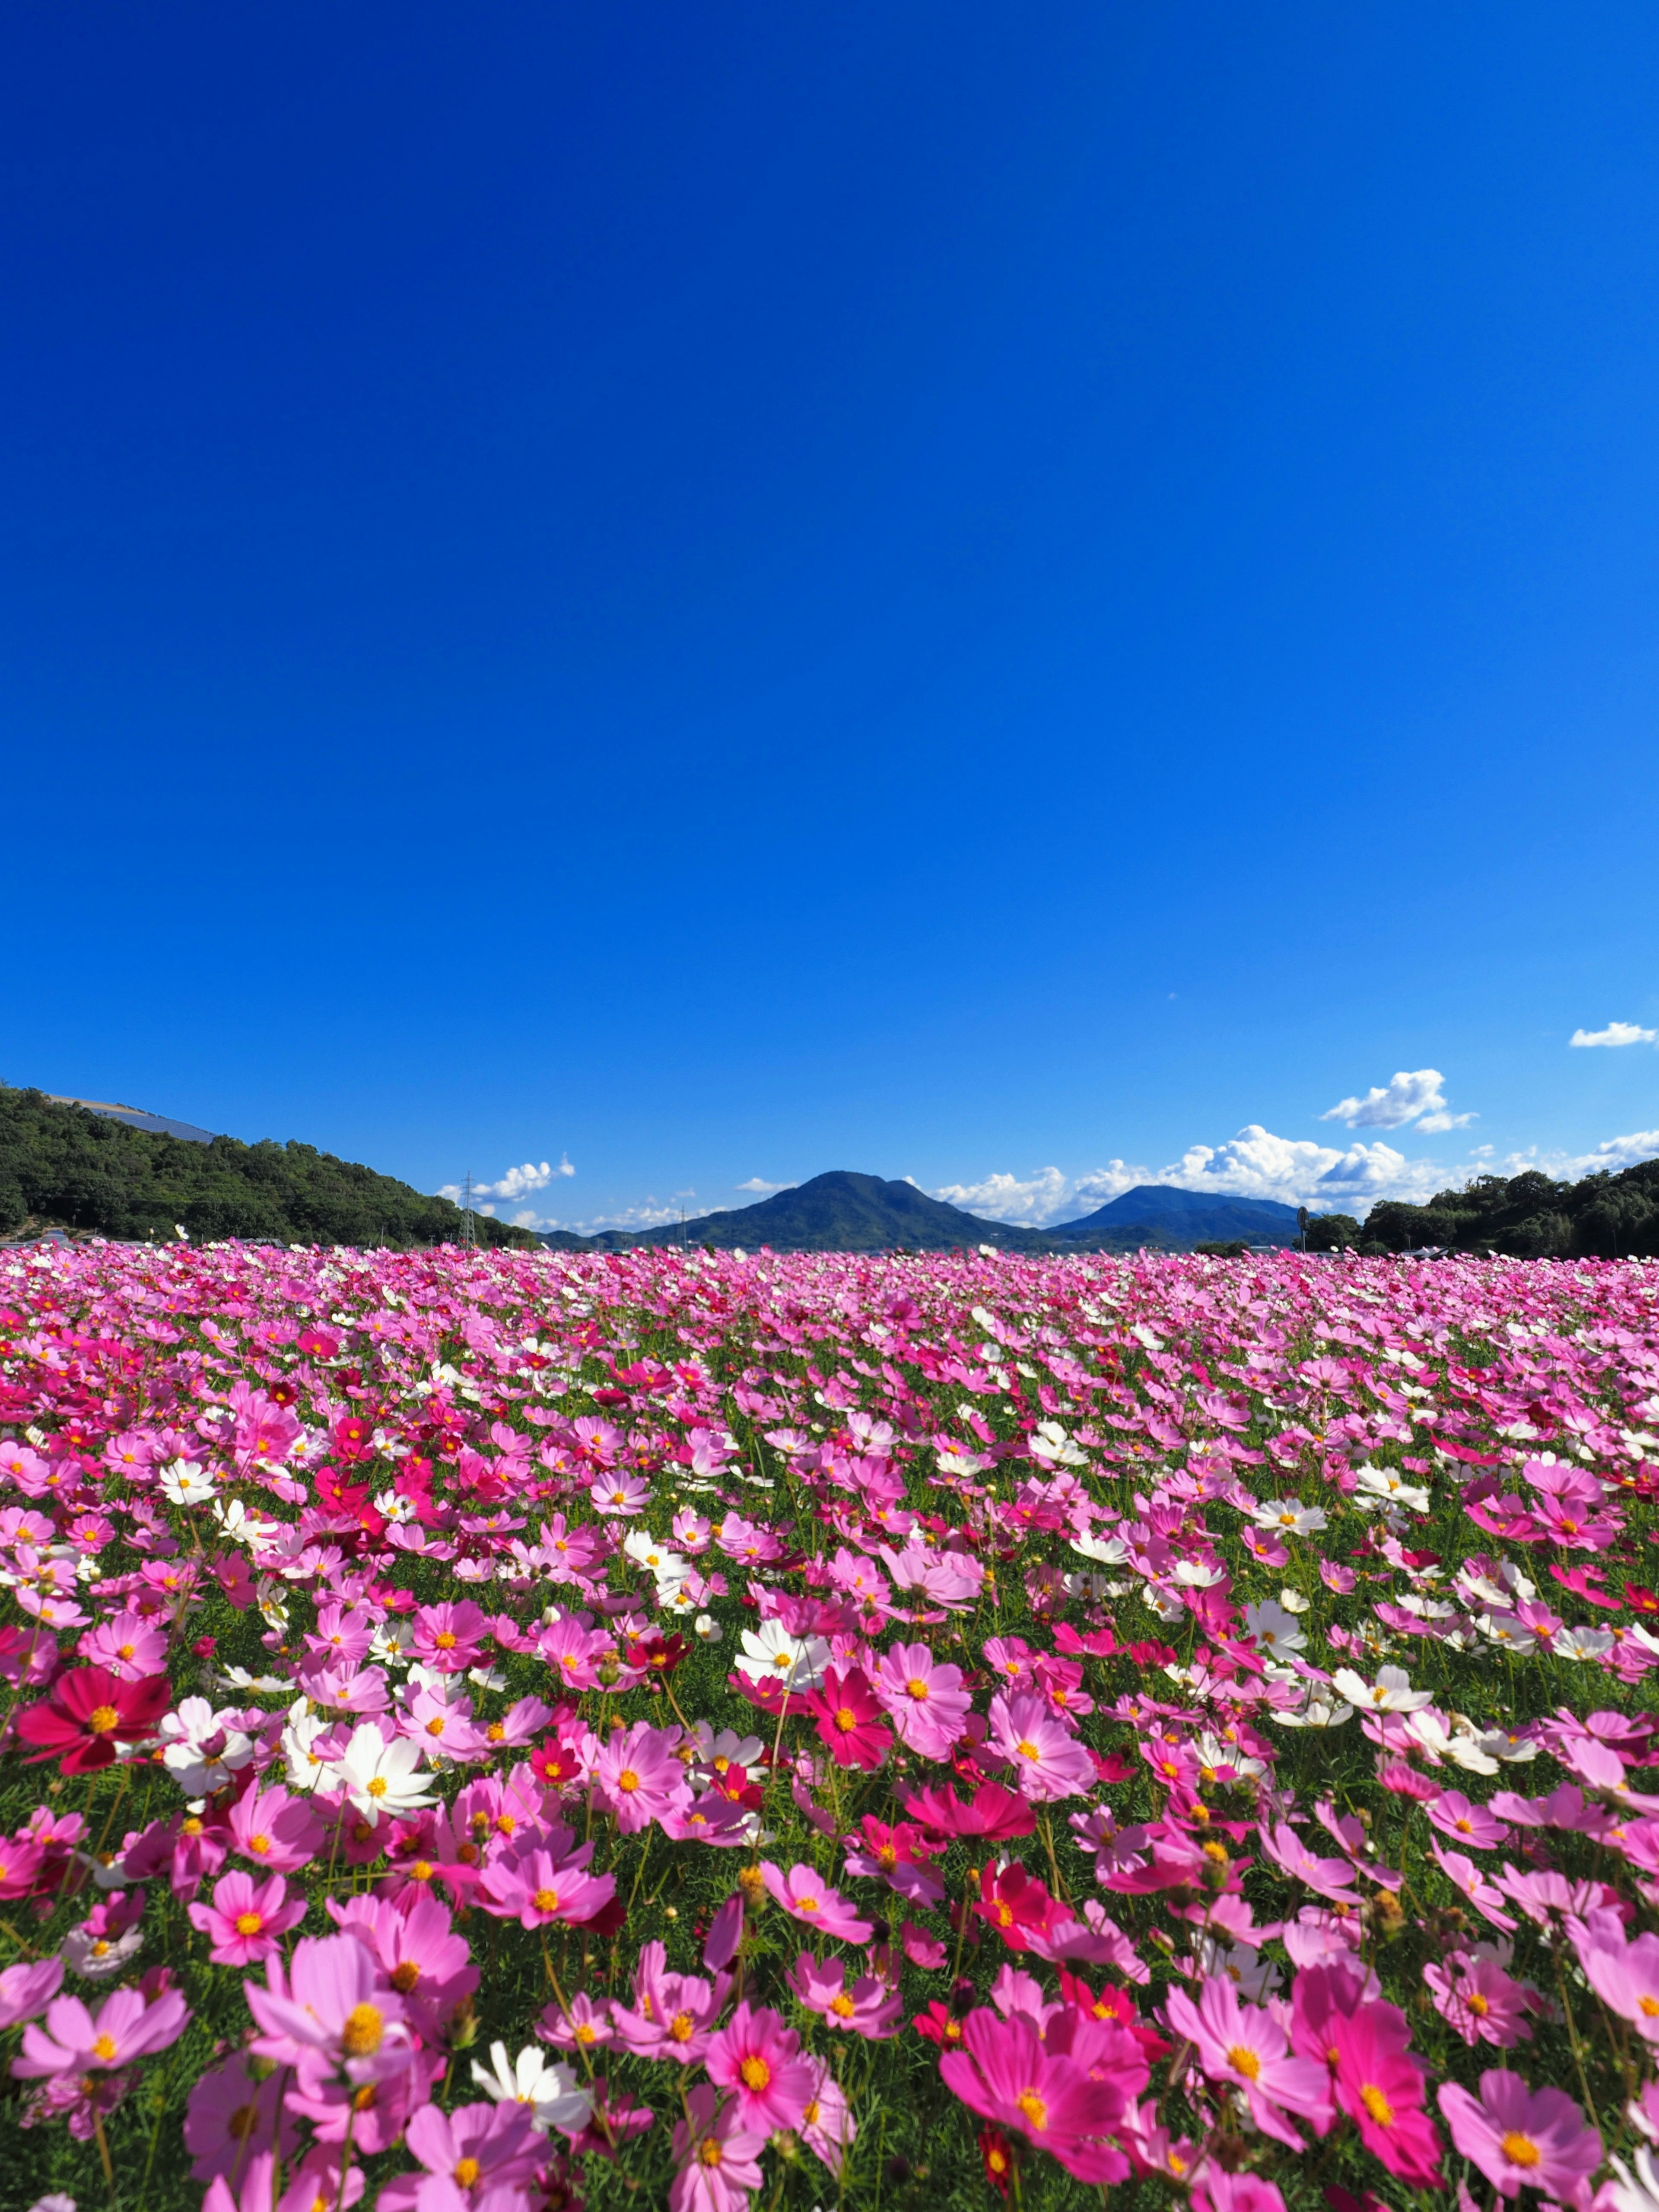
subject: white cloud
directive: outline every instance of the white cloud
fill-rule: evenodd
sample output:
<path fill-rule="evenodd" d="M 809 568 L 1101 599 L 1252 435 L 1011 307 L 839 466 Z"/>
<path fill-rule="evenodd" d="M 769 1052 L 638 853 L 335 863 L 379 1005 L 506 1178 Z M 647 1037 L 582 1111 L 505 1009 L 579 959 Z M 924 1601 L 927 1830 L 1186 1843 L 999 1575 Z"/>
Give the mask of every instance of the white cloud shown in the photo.
<path fill-rule="evenodd" d="M 733 1187 L 737 1190 L 763 1196 L 793 1187 L 785 1183 L 769 1182 L 758 1176 L 753 1176 Z"/>
<path fill-rule="evenodd" d="M 494 1208 L 476 1202 L 487 1200 L 511 1201 L 547 1187 L 555 1176 L 571 1177 L 576 1171 L 565 1156 L 556 1167 L 544 1160 L 538 1164 L 531 1161 L 510 1169 L 495 1183 L 474 1182 L 471 1190 L 477 1211 L 492 1215 Z M 439 1194 L 459 1205 L 464 1201 L 464 1185 L 448 1184 L 441 1187 Z"/>
<path fill-rule="evenodd" d="M 1386 1086 L 1374 1086 L 1363 1097 L 1346 1097 L 1318 1118 L 1343 1121 L 1349 1127 L 1398 1128 L 1416 1121 L 1425 1132 L 1440 1132 L 1466 1126 L 1477 1116 L 1471 1112 L 1455 1115 L 1449 1111 L 1443 1092 L 1443 1075 L 1431 1067 L 1413 1072 L 1397 1071 Z"/>
<path fill-rule="evenodd" d="M 1614 1172 L 1659 1155 L 1659 1129 L 1611 1138 L 1572 1164 L 1580 1176 L 1607 1170 Z"/>
<path fill-rule="evenodd" d="M 1330 1211 L 1351 1211 L 1386 1197 L 1417 1199 L 1430 1194 L 1443 1180 L 1443 1171 L 1431 1162 L 1410 1162 L 1384 1142 L 1352 1144 L 1344 1152 L 1309 1140 L 1280 1138 L 1258 1125 L 1249 1125 L 1218 1148 L 1195 1145 L 1158 1179 L 1190 1189 L 1211 1189 L 1220 1194 L 1273 1200 Z"/>
<path fill-rule="evenodd" d="M 983 1218 L 1011 1224 L 1036 1226 L 1057 1218 L 1056 1208 L 1065 1206 L 1075 1186 L 1057 1167 L 1040 1169 L 1024 1180 L 1010 1173 L 994 1173 L 972 1185 L 955 1184 L 932 1190 L 931 1196 Z"/>
<path fill-rule="evenodd" d="M 1572 1048 L 1618 1048 L 1635 1044 L 1652 1044 L 1659 1035 L 1655 1030 L 1619 1021 L 1612 1021 L 1601 1030 L 1591 1032 L 1580 1028 L 1574 1032 L 1569 1042 Z"/>

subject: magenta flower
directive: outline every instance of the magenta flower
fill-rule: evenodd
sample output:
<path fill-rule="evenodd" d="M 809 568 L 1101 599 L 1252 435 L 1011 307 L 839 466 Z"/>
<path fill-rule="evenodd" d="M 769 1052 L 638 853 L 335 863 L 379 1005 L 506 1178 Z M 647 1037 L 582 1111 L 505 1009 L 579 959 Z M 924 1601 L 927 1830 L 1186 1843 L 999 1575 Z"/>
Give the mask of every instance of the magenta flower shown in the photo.
<path fill-rule="evenodd" d="M 1242 2091 L 1261 2131 L 1298 2150 L 1305 2147 L 1303 2139 L 1285 2116 L 1288 2112 L 1310 2119 L 1319 2133 L 1326 2132 L 1332 2117 L 1327 2069 L 1306 2058 L 1292 2055 L 1285 2032 L 1264 2008 L 1241 2003 L 1230 1979 L 1220 1974 L 1205 1980 L 1197 2003 L 1182 1990 L 1172 1990 L 1167 2008 L 1171 2027 L 1192 2043 L 1200 2068 L 1210 2080 L 1229 2083 Z"/>
<path fill-rule="evenodd" d="M 989 2008 L 978 2008 L 963 2023 L 962 2048 L 945 2051 L 939 2064 L 945 2084 L 969 2108 L 1000 2126 L 1017 2130 L 1036 2146 L 1051 2153 L 1069 2172 L 1085 2181 L 1109 2182 L 1127 2177 L 1128 2160 L 1101 2139 L 1123 2118 L 1124 2098 L 1109 2081 L 1093 2079 L 1086 2067 L 1039 2039 L 1024 2014 L 1002 2021 Z"/>
<path fill-rule="evenodd" d="M 81 1655 L 123 1681 L 133 1681 L 165 1675 L 167 1655 L 167 1636 L 142 1614 L 123 1610 L 106 1621 L 99 1624 L 82 1636 L 76 1647 Z"/>
<path fill-rule="evenodd" d="M 1513 1916 L 1503 1911 L 1504 1894 L 1464 1853 L 1443 1850 L 1437 1843 L 1431 1843 L 1431 1855 L 1453 1882 L 1492 1924 L 1510 1934 L 1518 1925 Z"/>
<path fill-rule="evenodd" d="M 872 1770 L 879 1767 L 891 1747 L 891 1736 L 883 1719 L 883 1708 L 863 1671 L 855 1666 L 843 1669 L 828 1668 L 820 1687 L 803 1692 L 801 1701 L 813 1715 L 820 1739 L 838 1765 Z"/>
<path fill-rule="evenodd" d="M 1582 2110 L 1566 2093 L 1550 2087 L 1531 2092 L 1521 2076 L 1505 2069 L 1483 2072 L 1479 2100 L 1455 2083 L 1442 2082 L 1437 2094 L 1457 2151 L 1474 2163 L 1504 2197 L 1516 2197 L 1523 2187 L 1535 2189 L 1576 2204 L 1584 2201 L 1587 2183 L 1602 2159 L 1600 2131 L 1585 2122 Z"/>
<path fill-rule="evenodd" d="M 305 1799 L 292 1795 L 284 1788 L 275 1785 L 248 1791 L 231 1809 L 227 1821 L 233 1848 L 265 1871 L 283 1875 L 297 1872 L 311 1863 L 319 1849 L 325 1831 Z"/>
<path fill-rule="evenodd" d="M 762 1862 L 761 1873 L 766 1890 L 784 1910 L 807 1924 L 822 1929 L 831 1936 L 860 1944 L 869 1941 L 874 1924 L 858 1917 L 850 1905 L 810 1867 L 799 1863 L 786 1875 L 770 1862 Z"/>
<path fill-rule="evenodd" d="M 315 2073 L 343 2067 L 350 2081 L 361 2084 L 378 2080 L 408 2065 L 413 2054 L 403 1998 L 380 1973 L 371 1954 L 355 1936 L 344 1935 L 300 1939 L 286 1973 L 279 1955 L 266 1960 L 266 1986 L 245 1981 L 244 1993 L 261 2034 L 251 2045 L 256 2054 Z"/>
<path fill-rule="evenodd" d="M 824 2019 L 827 2027 L 850 2031 L 870 2039 L 882 2039 L 897 2033 L 902 2009 L 899 1994 L 875 1977 L 865 1975 L 848 1988 L 844 1964 L 839 1958 L 820 1962 L 804 1951 L 787 1978 L 799 2002 Z"/>
<path fill-rule="evenodd" d="M 148 2006 L 140 1990 L 121 1987 L 108 1996 L 94 2018 L 77 1998 L 59 1996 L 47 2007 L 45 2029 L 32 2023 L 24 2029 L 21 2055 L 13 2062 L 12 2072 L 18 2079 L 37 2079 L 58 2075 L 112 2070 L 169 2046 L 182 2033 L 188 2016 L 185 1996 L 176 1990 L 167 1991 Z"/>
<path fill-rule="evenodd" d="M 421 1607 L 415 1617 L 412 1638 L 414 1649 L 422 1662 L 436 1672 L 459 1674 L 477 1664 L 488 1626 L 485 1616 L 476 1604 L 465 1601 L 458 1604 L 446 1602 Z"/>
<path fill-rule="evenodd" d="M 1424 2081 L 1419 2068 L 1407 2052 L 1407 2031 L 1403 2015 L 1392 2005 L 1372 2002 L 1347 2014 L 1334 2014 L 1329 2024 L 1334 2053 L 1336 2101 L 1354 2121 L 1365 2144 L 1396 2177 L 1416 2187 L 1434 2187 L 1440 2184 L 1440 2139 L 1432 2121 L 1423 2109 Z"/>
<path fill-rule="evenodd" d="M 245 1966 L 262 1961 L 277 1949 L 279 1937 L 303 1920 L 307 1908 L 303 1896 L 286 1904 L 286 1885 L 283 1875 L 273 1874 L 260 1886 L 247 1874 L 234 1870 L 217 1883 L 210 1905 L 192 1904 L 187 1908 L 191 1924 L 211 1938 L 210 1961 L 216 1965 Z"/>
<path fill-rule="evenodd" d="M 747 2212 L 752 2192 L 761 2186 L 763 2178 L 758 2160 L 767 2142 L 766 2132 L 747 2127 L 736 2100 L 722 2100 L 716 2090 L 705 2084 L 690 2090 L 687 2100 L 687 2118 L 674 2127 L 672 2147 L 680 2166 L 669 2192 L 669 2212 Z"/>
<path fill-rule="evenodd" d="M 745 2001 L 738 2004 L 730 2022 L 710 2040 L 705 2064 L 711 2081 L 730 2091 L 744 2124 L 765 2134 L 780 2128 L 793 2130 L 799 2126 L 815 2083 L 812 2067 L 800 2054 L 799 2039 L 771 2008 L 754 2008 Z"/>
<path fill-rule="evenodd" d="M 905 1746 L 926 1759 L 943 1759 L 965 1732 L 971 1699 L 962 1688 L 962 1671 L 954 1665 L 937 1663 L 926 1644 L 896 1644 L 878 1662 L 872 1686 Z"/>
<path fill-rule="evenodd" d="M 483 1879 L 485 1909 L 498 1917 L 517 1917 L 523 1928 L 532 1929 L 558 1922 L 581 1923 L 596 1915 L 616 1895 L 614 1875 L 594 1876 L 584 1869 L 590 1847 L 584 1847 L 573 1859 L 560 1860 L 545 1850 L 532 1849 L 498 1861 L 486 1868 Z"/>
<path fill-rule="evenodd" d="M 1044 1697 L 1018 1692 L 997 1693 L 990 1701 L 989 1740 L 993 1747 L 1012 1765 L 1015 1784 L 1025 1798 L 1037 1802 L 1089 1793 L 1097 1783 L 1095 1770 L 1085 1748 L 1054 1715 L 1048 1702 Z"/>
<path fill-rule="evenodd" d="M 692 1796 L 683 1764 L 674 1753 L 681 1734 L 678 1729 L 658 1729 L 639 1722 L 629 1728 L 616 1731 L 593 1763 L 592 1778 L 596 1798 L 613 1814 L 623 1834 L 636 1832 L 670 1813 L 684 1810 Z"/>

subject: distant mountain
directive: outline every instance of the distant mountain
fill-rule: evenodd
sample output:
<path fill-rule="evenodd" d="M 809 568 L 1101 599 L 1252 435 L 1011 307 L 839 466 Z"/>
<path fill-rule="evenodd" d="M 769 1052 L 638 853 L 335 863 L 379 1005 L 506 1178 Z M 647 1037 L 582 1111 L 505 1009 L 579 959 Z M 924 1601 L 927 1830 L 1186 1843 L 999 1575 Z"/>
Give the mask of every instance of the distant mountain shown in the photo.
<path fill-rule="evenodd" d="M 1297 1210 L 1279 1202 L 1191 1191 L 1160 1185 L 1136 1186 L 1083 1218 L 1054 1225 L 1046 1233 L 1057 1242 L 1103 1244 L 1116 1249 L 1154 1243 L 1172 1249 L 1190 1249 L 1199 1243 L 1237 1241 L 1280 1246 L 1293 1242 L 1298 1229 Z"/>
<path fill-rule="evenodd" d="M 894 1249 L 942 1250 L 987 1243 L 1006 1249 L 1045 1251 L 1052 1242 L 1047 1233 L 991 1222 L 929 1197 L 915 1185 L 850 1171 L 830 1171 L 745 1207 L 726 1210 L 641 1232 L 607 1231 L 590 1241 L 598 1249 L 690 1244 L 727 1249 L 769 1245 L 775 1249 L 871 1252 Z"/>
<path fill-rule="evenodd" d="M 679 1245 L 824 1251 L 945 1250 L 983 1245 L 1024 1253 L 1090 1249 L 1131 1251 L 1143 1246 L 1187 1251 L 1202 1241 L 1288 1244 L 1297 1232 L 1295 1210 L 1273 1202 L 1221 1198 L 1156 1186 L 1140 1186 L 1080 1220 L 1042 1229 L 1015 1226 L 984 1218 L 931 1197 L 910 1182 L 834 1170 L 754 1204 L 639 1232 L 617 1229 L 585 1240 L 567 1232 L 551 1232 L 542 1241 L 560 1249 L 610 1249 Z"/>

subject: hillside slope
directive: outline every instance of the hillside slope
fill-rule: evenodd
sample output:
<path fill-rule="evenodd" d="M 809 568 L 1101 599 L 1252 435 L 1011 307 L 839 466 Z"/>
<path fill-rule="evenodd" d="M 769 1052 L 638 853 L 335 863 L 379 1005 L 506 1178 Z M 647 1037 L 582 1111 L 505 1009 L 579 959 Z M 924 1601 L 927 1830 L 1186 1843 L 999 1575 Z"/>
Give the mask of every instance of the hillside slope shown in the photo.
<path fill-rule="evenodd" d="M 1185 1190 L 1164 1185 L 1139 1185 L 1079 1220 L 1056 1224 L 1048 1232 L 1052 1238 L 1110 1245 L 1157 1243 L 1173 1249 L 1189 1249 L 1200 1242 L 1242 1240 L 1256 1244 L 1286 1245 L 1298 1234 L 1297 1210 L 1280 1202 Z"/>
<path fill-rule="evenodd" d="M 234 1237 L 271 1243 L 328 1243 L 401 1249 L 462 1240 L 465 1217 L 451 1202 L 298 1142 L 246 1144 L 219 1134 L 206 1144 L 143 1131 L 77 1106 L 57 1103 L 38 1091 L 0 1087 L 0 1229 L 58 1224 L 128 1239 L 171 1239 L 180 1224 L 194 1239 Z M 531 1234 L 479 1217 L 475 1228 L 480 1244 L 533 1247 Z"/>

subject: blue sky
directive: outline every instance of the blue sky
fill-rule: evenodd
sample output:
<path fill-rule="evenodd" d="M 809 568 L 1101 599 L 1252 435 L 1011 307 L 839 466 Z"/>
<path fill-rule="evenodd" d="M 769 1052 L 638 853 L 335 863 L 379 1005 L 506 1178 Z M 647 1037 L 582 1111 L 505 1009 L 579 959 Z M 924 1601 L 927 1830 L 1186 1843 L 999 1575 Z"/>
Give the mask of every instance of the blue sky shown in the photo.
<path fill-rule="evenodd" d="M 0 30 L 0 669 L 9 875 L 0 1076 L 143 1105 L 246 1137 L 301 1137 L 435 1188 L 471 1170 L 502 1212 L 579 1224 L 721 1205 L 836 1165 L 902 1176 L 1015 1218 L 1063 1218 L 1147 1173 L 1354 1209 L 1528 1155 L 1553 1164 L 1659 1152 L 1659 1054 L 1651 1038 L 1574 1048 L 1573 1033 L 1659 1028 L 1655 854 L 1659 560 L 1659 21 L 1650 9 L 991 6 L 666 6 L 109 10 L 61 0 L 12 8 Z"/>

